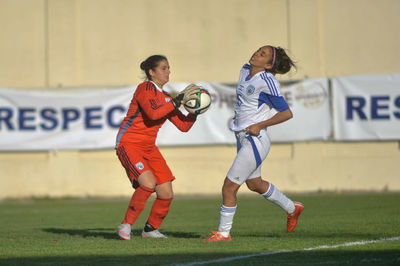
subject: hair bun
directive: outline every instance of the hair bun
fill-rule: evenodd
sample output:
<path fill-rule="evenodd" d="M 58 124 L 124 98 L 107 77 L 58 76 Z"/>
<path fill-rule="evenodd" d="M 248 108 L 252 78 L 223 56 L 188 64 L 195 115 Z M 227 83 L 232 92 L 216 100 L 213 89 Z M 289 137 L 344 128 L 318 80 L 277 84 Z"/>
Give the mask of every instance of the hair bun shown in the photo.
<path fill-rule="evenodd" d="M 140 65 L 140 69 L 143 70 L 147 69 L 146 68 L 146 61 L 143 61 Z"/>

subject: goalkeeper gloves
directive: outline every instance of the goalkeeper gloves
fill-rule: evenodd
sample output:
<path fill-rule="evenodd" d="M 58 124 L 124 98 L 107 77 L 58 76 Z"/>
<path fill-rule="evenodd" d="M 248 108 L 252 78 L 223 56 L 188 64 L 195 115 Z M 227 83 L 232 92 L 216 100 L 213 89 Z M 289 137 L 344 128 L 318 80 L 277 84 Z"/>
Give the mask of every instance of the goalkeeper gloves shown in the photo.
<path fill-rule="evenodd" d="M 172 102 L 177 110 L 183 102 L 184 105 L 187 101 L 191 100 L 195 99 L 194 100 L 198 98 L 198 93 L 200 93 L 200 89 L 202 88 L 194 84 L 190 84 L 174 98 L 173 97 Z"/>

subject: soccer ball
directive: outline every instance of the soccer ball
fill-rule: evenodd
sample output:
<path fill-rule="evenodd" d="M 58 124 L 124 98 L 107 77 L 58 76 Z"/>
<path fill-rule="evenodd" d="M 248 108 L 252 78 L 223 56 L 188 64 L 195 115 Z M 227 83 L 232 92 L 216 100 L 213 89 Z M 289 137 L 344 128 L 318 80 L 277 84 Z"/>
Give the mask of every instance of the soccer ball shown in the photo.
<path fill-rule="evenodd" d="M 206 89 L 202 88 L 201 88 L 199 93 L 196 94 L 198 95 L 197 99 L 190 100 L 188 101 L 184 104 L 184 108 L 190 113 L 195 114 L 201 114 L 207 111 L 211 104 L 211 99 L 210 95 Z"/>

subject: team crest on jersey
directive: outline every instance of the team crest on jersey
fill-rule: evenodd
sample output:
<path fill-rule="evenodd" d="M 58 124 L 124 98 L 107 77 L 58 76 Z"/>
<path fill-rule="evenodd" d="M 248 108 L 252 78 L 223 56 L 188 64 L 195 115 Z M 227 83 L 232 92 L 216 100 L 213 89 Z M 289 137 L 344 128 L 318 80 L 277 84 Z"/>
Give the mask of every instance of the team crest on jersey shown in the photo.
<path fill-rule="evenodd" d="M 139 162 L 135 165 L 138 170 L 143 170 L 144 168 L 144 166 L 142 162 Z"/>
<path fill-rule="evenodd" d="M 166 103 L 170 102 L 172 100 L 169 98 L 165 98 Z"/>
<path fill-rule="evenodd" d="M 255 87 L 253 85 L 249 85 L 246 89 L 246 93 L 249 95 L 253 94 L 255 91 Z"/>

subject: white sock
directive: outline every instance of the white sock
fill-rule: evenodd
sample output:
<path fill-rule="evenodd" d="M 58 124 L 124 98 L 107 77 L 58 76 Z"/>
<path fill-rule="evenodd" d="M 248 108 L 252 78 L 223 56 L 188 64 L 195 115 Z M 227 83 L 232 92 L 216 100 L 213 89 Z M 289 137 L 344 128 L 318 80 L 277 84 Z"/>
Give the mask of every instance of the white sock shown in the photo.
<path fill-rule="evenodd" d="M 282 208 L 286 213 L 293 213 L 295 210 L 295 206 L 292 200 L 291 200 L 287 197 L 281 192 L 272 184 L 270 183 L 268 191 L 261 195 L 263 196 L 268 200 L 276 204 Z"/>
<path fill-rule="evenodd" d="M 227 237 L 228 237 L 231 229 L 232 228 L 233 220 L 236 210 L 237 206 L 233 207 L 227 207 L 223 205 L 222 205 L 220 209 L 220 223 L 219 221 L 218 231 L 222 236 Z"/>

